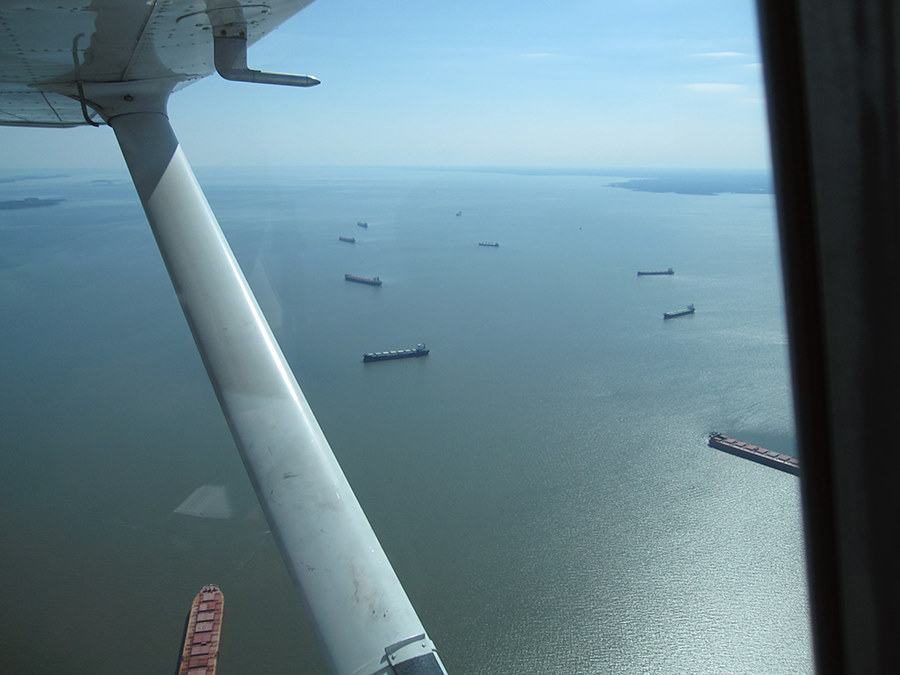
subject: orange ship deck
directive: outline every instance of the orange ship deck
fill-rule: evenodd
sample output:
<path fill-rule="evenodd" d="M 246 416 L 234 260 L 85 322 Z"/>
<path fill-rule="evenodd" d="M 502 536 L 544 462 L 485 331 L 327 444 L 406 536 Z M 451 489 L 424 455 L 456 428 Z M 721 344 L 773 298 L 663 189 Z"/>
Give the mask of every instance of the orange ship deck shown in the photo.
<path fill-rule="evenodd" d="M 224 605 L 224 596 L 219 588 L 213 585 L 206 585 L 194 599 L 188 619 L 182 651 L 179 663 L 178 675 L 214 675 L 216 669 Z"/>

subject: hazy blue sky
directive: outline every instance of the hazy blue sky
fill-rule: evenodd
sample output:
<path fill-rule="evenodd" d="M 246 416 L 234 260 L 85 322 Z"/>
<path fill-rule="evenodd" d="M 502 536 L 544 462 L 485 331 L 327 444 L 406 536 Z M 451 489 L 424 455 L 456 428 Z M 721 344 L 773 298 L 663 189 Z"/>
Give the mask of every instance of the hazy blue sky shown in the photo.
<path fill-rule="evenodd" d="M 766 167 L 769 162 L 764 100 L 754 4 L 752 0 L 560 0 L 551 3 L 504 0 L 456 0 L 450 3 L 421 0 L 318 0 L 250 51 L 249 64 L 254 68 L 316 75 L 324 84 L 310 90 L 226 82 L 214 75 L 174 95 L 169 104 L 171 121 L 193 165 L 502 165 L 622 167 Z M 0 127 L 3 149 L 0 167 L 123 166 L 111 129 L 34 130 Z"/>

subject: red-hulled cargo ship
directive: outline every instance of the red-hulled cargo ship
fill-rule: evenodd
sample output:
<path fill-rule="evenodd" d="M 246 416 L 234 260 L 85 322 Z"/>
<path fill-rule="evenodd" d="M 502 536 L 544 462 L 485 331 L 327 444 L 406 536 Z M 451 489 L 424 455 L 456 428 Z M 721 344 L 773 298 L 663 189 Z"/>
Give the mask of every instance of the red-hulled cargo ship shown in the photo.
<path fill-rule="evenodd" d="M 711 434 L 708 443 L 710 447 L 775 468 L 797 475 L 799 474 L 799 459 L 763 448 L 719 434 Z"/>
<path fill-rule="evenodd" d="M 178 675 L 214 675 L 217 663 L 224 605 L 224 596 L 218 586 L 208 585 L 203 587 L 194 600 L 188 618 L 182 652 L 179 662 Z"/>

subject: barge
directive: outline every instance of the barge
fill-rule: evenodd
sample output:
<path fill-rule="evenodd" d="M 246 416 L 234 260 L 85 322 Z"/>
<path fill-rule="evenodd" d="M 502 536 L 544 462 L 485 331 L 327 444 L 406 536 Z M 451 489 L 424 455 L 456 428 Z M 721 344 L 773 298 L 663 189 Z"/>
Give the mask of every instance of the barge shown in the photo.
<path fill-rule="evenodd" d="M 349 274 L 345 274 L 345 280 L 375 286 L 381 286 L 383 282 L 377 277 L 369 278 L 361 277 Z"/>
<path fill-rule="evenodd" d="M 799 475 L 799 459 L 728 437 L 722 434 L 715 433 L 709 435 L 708 446 L 713 448 L 775 468 L 795 475 Z"/>
<path fill-rule="evenodd" d="M 416 357 L 420 357 L 429 354 L 430 349 L 427 349 L 424 343 L 420 343 L 414 348 L 379 352 L 365 353 L 362 361 L 367 362 L 389 360 Z"/>
<path fill-rule="evenodd" d="M 637 272 L 637 276 L 665 275 L 674 275 L 674 271 L 673 268 L 669 268 L 666 270 L 641 270 Z"/>
<path fill-rule="evenodd" d="M 351 243 L 355 243 L 355 237 L 353 237 L 339 236 L 339 240 L 345 242 Z"/>
<path fill-rule="evenodd" d="M 493 247 L 499 247 L 499 243 L 495 242 L 479 242 L 478 246 Z"/>
<path fill-rule="evenodd" d="M 669 312 L 664 312 L 663 319 L 666 320 L 671 319 L 687 315 L 695 314 L 695 307 L 693 304 L 689 304 L 685 309 Z"/>
<path fill-rule="evenodd" d="M 179 662 L 178 675 L 214 675 L 217 663 L 224 606 L 224 595 L 216 585 L 205 585 L 193 600 L 187 622 L 181 656 Z"/>

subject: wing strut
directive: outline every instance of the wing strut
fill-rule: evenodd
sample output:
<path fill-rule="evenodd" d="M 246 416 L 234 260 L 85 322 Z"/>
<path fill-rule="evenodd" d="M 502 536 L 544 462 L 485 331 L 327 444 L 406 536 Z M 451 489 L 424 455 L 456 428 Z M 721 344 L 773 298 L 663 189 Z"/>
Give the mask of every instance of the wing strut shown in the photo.
<path fill-rule="evenodd" d="M 133 93 L 118 88 L 115 92 L 92 91 L 91 100 L 99 103 L 108 124 L 113 128 L 184 312 L 239 451 L 289 571 L 315 623 L 321 645 L 333 671 L 343 675 L 366 675 L 379 673 L 440 674 L 446 672 L 332 452 L 251 291 L 170 126 L 165 111 L 168 90 L 148 93 L 139 88 Z"/>

